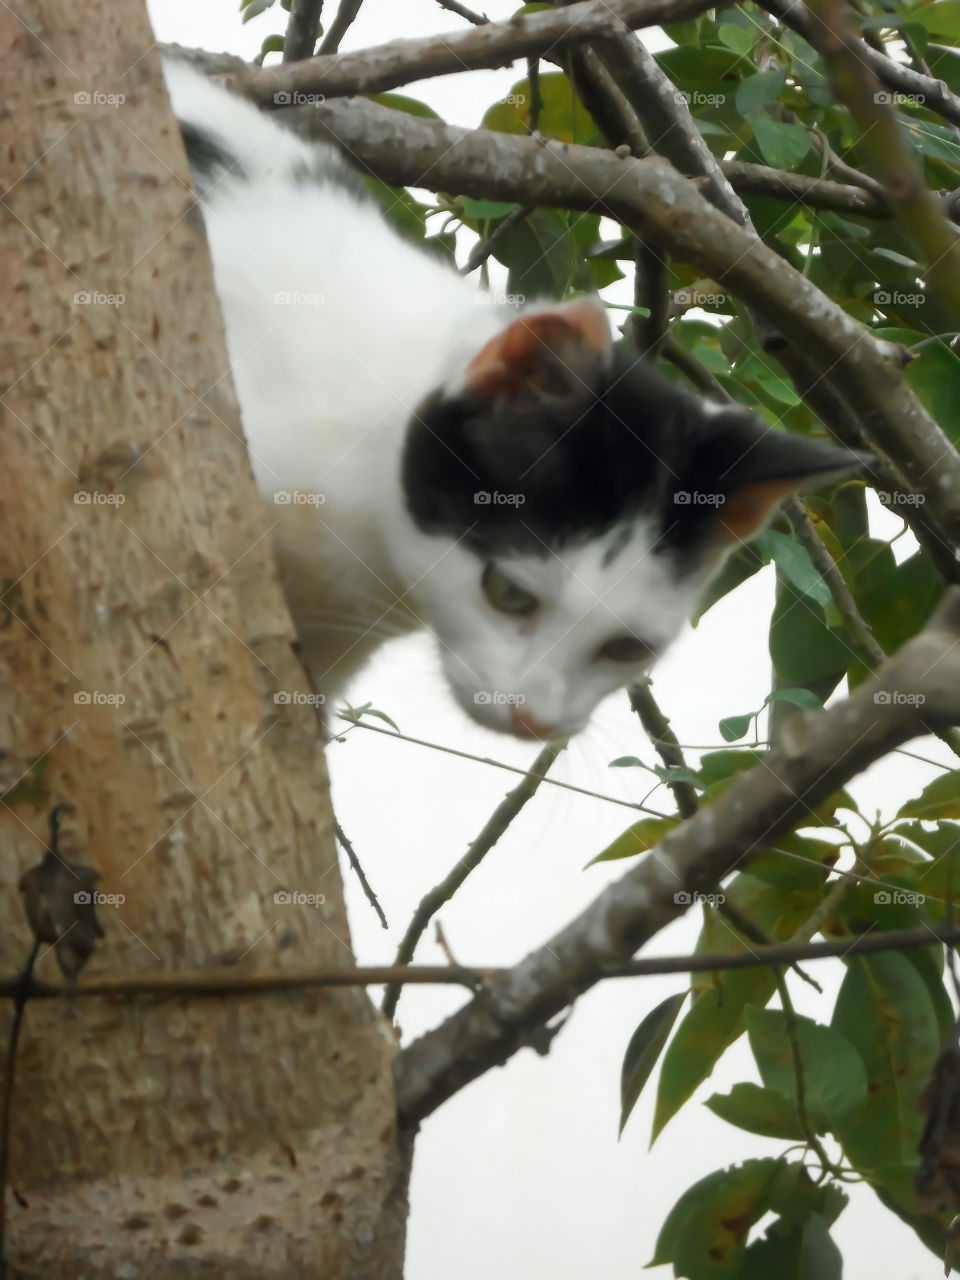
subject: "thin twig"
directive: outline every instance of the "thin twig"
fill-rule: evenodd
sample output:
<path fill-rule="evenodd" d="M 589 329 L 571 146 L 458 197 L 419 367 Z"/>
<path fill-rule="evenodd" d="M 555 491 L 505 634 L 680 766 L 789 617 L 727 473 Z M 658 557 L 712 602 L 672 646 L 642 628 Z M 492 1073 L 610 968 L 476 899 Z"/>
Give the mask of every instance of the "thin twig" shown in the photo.
<path fill-rule="evenodd" d="M 465 854 L 443 880 L 427 893 L 421 901 L 398 948 L 395 963 L 401 965 L 411 961 L 418 942 L 430 920 L 444 903 L 448 902 L 502 836 L 513 820 L 536 793 L 544 776 L 563 749 L 563 744 L 550 744 L 543 748 L 523 781 L 501 801 Z M 381 1006 L 385 1015 L 390 1018 L 394 1016 L 401 989 L 398 984 L 388 984 Z"/>
<path fill-rule="evenodd" d="M 284 63 L 310 58 L 315 49 L 323 0 L 291 0 L 288 22 L 284 39 L 283 58 Z"/>
<path fill-rule="evenodd" d="M 24 988 L 23 975 L 0 980 L 0 999 L 15 999 L 22 993 L 27 1000 L 74 998 L 219 998 L 324 987 L 339 988 L 395 983 L 402 985 L 457 985 L 475 990 L 511 971 L 502 967 L 459 966 L 445 965 L 361 966 L 339 970 L 301 970 L 243 975 L 229 970 L 190 971 L 130 979 L 82 979 L 75 985 L 32 981 Z M 878 931 L 819 942 L 791 942 L 737 952 L 707 953 L 651 957 L 608 966 L 602 970 L 602 979 L 613 979 L 758 968 L 875 953 L 960 944 L 960 926 L 948 930 L 945 925 L 889 931 Z"/>
<path fill-rule="evenodd" d="M 376 895 L 368 881 L 352 844 L 346 836 L 334 815 L 333 824 L 336 838 L 345 851 L 367 899 L 377 915 L 384 930 L 389 928 L 388 921 Z"/>
<path fill-rule="evenodd" d="M 342 39 L 356 18 L 362 5 L 362 0 L 342 0 L 333 21 L 330 25 L 325 34 L 319 51 L 321 55 L 332 55 L 338 52 Z"/>
<path fill-rule="evenodd" d="M 629 688 L 628 693 L 632 710 L 637 714 L 645 731 L 667 769 L 687 767 L 683 751 L 669 721 L 654 698 L 649 679 L 635 683 Z M 692 784 L 681 779 L 666 779 L 666 784 L 673 793 L 680 815 L 686 819 L 698 810 L 698 800 L 696 790 Z"/>
<path fill-rule="evenodd" d="M 486 757 L 482 757 L 459 749 L 417 738 L 398 732 L 363 722 L 350 720 L 355 727 L 424 747 L 457 757 L 488 765 L 522 776 L 527 776 L 528 770 Z M 546 777 L 542 782 L 576 793 L 662 818 L 670 816 L 661 811 L 633 801 L 626 800 L 594 791 L 563 781 Z"/>
<path fill-rule="evenodd" d="M 490 20 L 487 16 L 476 13 L 458 2 L 458 0 L 436 0 L 441 8 L 454 13 L 475 25 L 484 25 L 488 24 Z"/>
<path fill-rule="evenodd" d="M 478 242 L 474 247 L 465 264 L 460 270 L 460 274 L 465 276 L 470 274 L 484 263 L 491 254 L 501 239 L 512 229 L 523 221 L 533 210 L 532 206 L 519 205 L 506 216 L 486 239 Z"/>

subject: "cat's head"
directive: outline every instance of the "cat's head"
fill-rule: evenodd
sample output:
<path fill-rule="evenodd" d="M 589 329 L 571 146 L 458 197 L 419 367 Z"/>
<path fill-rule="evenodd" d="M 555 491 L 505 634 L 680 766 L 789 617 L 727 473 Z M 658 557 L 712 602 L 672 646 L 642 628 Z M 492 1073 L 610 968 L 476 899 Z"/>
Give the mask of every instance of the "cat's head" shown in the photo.
<path fill-rule="evenodd" d="M 765 525 L 784 496 L 812 483 L 825 482 L 861 465 L 862 457 L 836 446 L 774 431 L 741 406 L 709 404 L 676 386 L 623 343 L 613 347 L 606 315 L 596 304 L 584 299 L 519 315 L 477 353 L 462 373 L 423 403 L 408 427 L 401 473 L 407 514 L 414 527 L 400 553 L 415 609 L 439 639 L 445 672 L 457 701 L 477 722 L 525 737 L 565 737 L 583 728 L 601 698 L 638 678 L 673 640 L 727 554 Z"/>

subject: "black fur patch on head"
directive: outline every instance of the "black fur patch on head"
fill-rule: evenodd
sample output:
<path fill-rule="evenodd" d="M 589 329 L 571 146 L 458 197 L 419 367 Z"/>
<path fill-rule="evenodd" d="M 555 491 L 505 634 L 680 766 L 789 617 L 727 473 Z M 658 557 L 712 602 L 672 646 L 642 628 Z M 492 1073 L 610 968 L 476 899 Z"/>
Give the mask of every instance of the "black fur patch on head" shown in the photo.
<path fill-rule="evenodd" d="M 188 122 L 178 121 L 179 126 L 191 172 L 191 177 L 196 191 L 202 194 L 226 173 L 243 180 L 246 175 L 237 157 L 231 154 L 207 132 Z"/>
<path fill-rule="evenodd" d="M 857 465 L 857 456 L 834 446 L 766 428 L 757 417 L 741 406 L 710 412 L 696 396 L 670 381 L 624 343 L 614 349 L 613 359 L 596 391 L 584 396 L 582 385 L 567 400 L 488 401 L 471 389 L 450 400 L 438 392 L 421 407 L 408 427 L 401 477 L 408 510 L 420 530 L 458 537 L 484 557 L 511 552 L 536 554 L 595 537 L 641 514 L 651 516 L 662 549 L 693 555 L 717 535 L 717 520 L 728 497 L 750 485 L 839 471 Z"/>

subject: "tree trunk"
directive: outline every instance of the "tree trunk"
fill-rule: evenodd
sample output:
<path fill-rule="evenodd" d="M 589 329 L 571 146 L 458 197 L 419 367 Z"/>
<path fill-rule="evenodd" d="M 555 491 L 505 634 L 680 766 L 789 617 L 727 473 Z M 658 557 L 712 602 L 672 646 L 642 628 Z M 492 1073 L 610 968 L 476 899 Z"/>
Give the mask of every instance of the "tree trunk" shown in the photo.
<path fill-rule="evenodd" d="M 276 692 L 309 689 L 298 663 L 243 442 L 200 215 L 194 206 L 179 136 L 168 108 L 142 0 L 27 0 L 18 13 L 0 8 L 0 62 L 7 142 L 1 159 L 7 216 L 0 235 L 7 316 L 2 373 L 5 407 L 0 452 L 0 732 L 4 876 L 0 892 L 0 942 L 6 974 L 20 970 L 32 944 L 16 882 L 44 853 L 48 809 L 69 801 L 60 852 L 101 872 L 99 918 L 106 932 L 84 974 L 115 977 L 234 964 L 245 973 L 352 963 L 322 758 L 310 705 L 274 702 Z M 34 1278 L 301 1277 L 389 1279 L 401 1275 L 406 1164 L 397 1147 L 391 1069 L 394 1041 L 362 991 L 349 989 L 217 998 L 39 1000 L 28 1003 L 16 1065 L 7 1208 L 7 1252 L 13 1275 Z M 43 947 L 36 976 L 57 980 L 55 951 Z M 283 902 L 283 892 L 325 896 L 320 906 Z"/>

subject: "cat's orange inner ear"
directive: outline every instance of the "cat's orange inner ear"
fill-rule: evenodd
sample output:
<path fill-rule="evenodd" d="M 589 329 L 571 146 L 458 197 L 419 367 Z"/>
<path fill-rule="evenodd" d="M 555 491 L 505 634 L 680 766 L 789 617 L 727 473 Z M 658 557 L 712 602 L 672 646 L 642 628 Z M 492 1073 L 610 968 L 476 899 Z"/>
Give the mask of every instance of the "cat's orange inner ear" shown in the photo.
<path fill-rule="evenodd" d="M 466 385 L 487 395 L 519 391 L 524 385 L 537 382 L 539 374 L 557 358 L 572 357 L 584 346 L 597 353 L 604 353 L 611 345 L 610 330 L 604 313 L 596 304 L 586 299 L 520 317 L 512 322 L 477 354 L 466 368 Z M 583 360 L 574 360 L 575 365 L 581 365 Z"/>
<path fill-rule="evenodd" d="M 716 521 L 718 533 L 722 540 L 732 543 L 747 541 L 762 528 L 779 502 L 797 489 L 797 482 L 787 480 L 778 480 L 745 484 L 740 490 L 728 496 L 726 502 L 718 507 Z"/>

